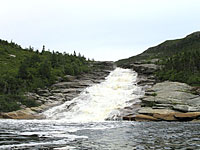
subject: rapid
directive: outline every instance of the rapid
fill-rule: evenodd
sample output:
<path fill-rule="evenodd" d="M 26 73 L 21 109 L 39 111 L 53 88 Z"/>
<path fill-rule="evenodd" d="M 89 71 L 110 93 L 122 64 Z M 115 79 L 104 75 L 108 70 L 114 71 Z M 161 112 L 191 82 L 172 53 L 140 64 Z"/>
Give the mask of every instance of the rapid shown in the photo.
<path fill-rule="evenodd" d="M 53 108 L 45 112 L 44 115 L 49 119 L 61 120 L 65 120 L 69 122 L 97 122 L 104 121 L 107 119 L 114 119 L 121 115 L 119 109 L 127 106 L 131 104 L 130 101 L 135 99 L 135 100 L 142 96 L 143 92 L 141 88 L 137 86 L 136 81 L 137 83 L 137 73 L 129 69 L 117 68 L 107 76 L 105 81 L 99 84 L 94 85 L 85 89 L 79 96 L 75 98 L 71 101 L 68 101 L 61 105 Z M 132 93 L 138 93 L 137 95 Z"/>

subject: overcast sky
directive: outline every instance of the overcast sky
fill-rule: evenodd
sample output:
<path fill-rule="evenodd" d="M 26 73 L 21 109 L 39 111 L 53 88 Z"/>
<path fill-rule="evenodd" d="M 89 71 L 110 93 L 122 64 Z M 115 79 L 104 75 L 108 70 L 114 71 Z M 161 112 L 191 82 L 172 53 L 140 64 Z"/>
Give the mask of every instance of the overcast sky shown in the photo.
<path fill-rule="evenodd" d="M 97 60 L 116 60 L 129 57 L 141 53 L 149 47 L 154 46 L 168 39 L 181 38 L 193 32 L 200 30 L 200 0 L 0 0 L 0 38 L 8 41 L 12 40 L 24 47 L 28 47 L 30 45 L 37 49 L 42 49 L 42 45 L 45 45 L 47 49 L 63 52 L 72 53 L 74 50 L 83 54 L 87 57 Z"/>

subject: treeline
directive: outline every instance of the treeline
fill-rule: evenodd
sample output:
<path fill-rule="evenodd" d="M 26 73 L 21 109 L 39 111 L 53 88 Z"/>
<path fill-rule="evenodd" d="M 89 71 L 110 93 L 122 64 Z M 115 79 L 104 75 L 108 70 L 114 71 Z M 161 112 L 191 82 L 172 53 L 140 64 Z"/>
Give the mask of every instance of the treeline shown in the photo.
<path fill-rule="evenodd" d="M 77 55 L 75 51 L 74 54 L 70 54 L 64 53 L 46 51 L 44 45 L 41 52 L 37 51 L 39 50 L 34 51 L 34 48 L 30 46 L 29 48 L 23 49 L 18 45 L 12 42 L 8 42 L 0 39 L 0 112 L 4 112 L 13 111 L 19 109 L 22 104 L 29 107 L 33 106 L 37 106 L 36 102 L 32 100 L 29 100 L 24 96 L 25 92 L 34 91 L 39 88 L 43 88 L 51 85 L 56 81 L 58 77 L 63 77 L 66 75 L 70 75 L 75 76 L 85 72 L 91 71 L 88 66 L 88 62 L 85 57 L 80 54 Z"/>
<path fill-rule="evenodd" d="M 195 85 L 200 86 L 200 32 L 195 32 L 181 39 L 172 40 L 168 40 L 156 46 L 147 49 L 147 50 L 140 54 L 129 58 L 117 61 L 116 64 L 119 66 L 127 66 L 132 63 L 145 62 L 147 63 L 154 59 L 158 59 L 161 60 L 157 63 L 162 66 L 160 70 L 156 73 L 157 78 L 162 81 L 168 80 L 173 81 L 175 81 L 187 83 L 191 85 Z"/>
<path fill-rule="evenodd" d="M 120 60 L 116 62 L 118 66 L 123 66 L 123 65 L 132 63 L 137 62 L 142 60 L 149 61 L 147 60 L 158 59 L 162 59 L 168 57 L 170 57 L 171 59 L 172 56 L 182 52 L 200 51 L 200 32 L 195 32 L 191 34 L 185 37 L 186 38 L 172 40 L 168 40 L 156 46 L 148 48 L 147 50 L 140 54 L 129 58 Z"/>
<path fill-rule="evenodd" d="M 160 65 L 162 65 L 162 69 L 156 73 L 157 77 L 161 80 L 165 80 L 176 81 L 187 83 L 191 85 L 200 85 L 200 51 L 198 50 L 192 50 L 194 51 L 181 52 L 176 54 L 172 56 L 167 58 L 160 62 Z"/>

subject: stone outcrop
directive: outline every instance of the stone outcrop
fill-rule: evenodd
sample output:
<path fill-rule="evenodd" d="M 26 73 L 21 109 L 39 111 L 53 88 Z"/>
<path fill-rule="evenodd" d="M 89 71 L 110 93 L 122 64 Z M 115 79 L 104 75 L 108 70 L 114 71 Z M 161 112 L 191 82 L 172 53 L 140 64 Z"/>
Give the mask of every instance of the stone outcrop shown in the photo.
<path fill-rule="evenodd" d="M 145 61 L 136 62 L 132 64 L 127 64 L 122 67 L 132 69 L 138 72 L 138 85 L 142 87 L 146 94 L 141 99 L 140 107 L 137 107 L 137 110 L 122 117 L 124 120 L 143 121 L 190 121 L 199 119 L 200 105 L 200 87 L 192 87 L 184 83 L 175 82 L 171 82 L 167 81 L 159 83 L 156 79 L 154 75 L 155 71 L 157 71 L 160 67 L 154 64 L 156 60 L 153 62 L 145 63 Z M 136 118 L 140 118 L 139 120 Z"/>
<path fill-rule="evenodd" d="M 37 113 L 29 108 L 26 108 L 26 109 L 15 111 L 14 112 L 2 113 L 1 116 L 2 118 L 13 119 L 39 119 L 43 117 L 37 114 L 35 114 Z"/>
<path fill-rule="evenodd" d="M 158 61 L 158 59 L 153 59 L 148 63 L 147 63 L 144 61 L 139 61 L 134 63 L 123 65 L 122 66 L 123 68 L 127 68 L 132 69 L 137 72 L 139 76 L 138 77 L 138 85 L 142 86 L 143 88 L 147 88 L 152 86 L 156 83 L 156 79 L 154 75 L 154 72 L 158 70 L 161 67 L 157 65 L 154 63 Z"/>
<path fill-rule="evenodd" d="M 141 107 L 137 112 L 136 114 L 143 115 L 145 115 L 146 119 L 140 119 L 143 121 L 188 121 L 196 120 L 200 119 L 200 96 L 195 94 L 194 95 L 192 91 L 191 93 L 192 87 L 184 83 L 165 81 L 167 82 L 158 83 L 147 89 L 146 90 L 145 96 L 141 98 Z M 135 119 L 135 115 L 134 113 L 134 117 L 133 114 L 128 116 L 123 117 L 124 120 L 132 120 L 138 121 L 139 120 Z M 147 119 L 147 115 L 151 118 Z M 156 118 L 155 120 L 150 117 Z M 126 118 L 128 117 L 130 118 L 128 119 Z"/>
<path fill-rule="evenodd" d="M 158 83 L 148 90 L 146 92 L 145 96 L 141 99 L 142 101 L 142 105 L 145 106 L 150 106 L 154 108 L 166 108 L 179 111 L 182 112 L 191 112 L 200 111 L 200 96 L 198 95 L 193 94 L 190 92 L 191 88 L 190 86 L 184 83 L 165 81 L 167 82 Z"/>

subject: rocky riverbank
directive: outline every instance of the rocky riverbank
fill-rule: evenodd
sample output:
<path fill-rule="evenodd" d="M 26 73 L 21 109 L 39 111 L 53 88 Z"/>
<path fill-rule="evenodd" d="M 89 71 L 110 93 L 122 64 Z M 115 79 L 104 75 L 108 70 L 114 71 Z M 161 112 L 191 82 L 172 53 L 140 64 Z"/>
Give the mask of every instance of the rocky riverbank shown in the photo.
<path fill-rule="evenodd" d="M 192 87 L 184 83 L 174 82 L 164 81 L 166 82 L 160 82 L 155 79 L 154 72 L 160 67 L 152 63 L 147 64 L 143 62 L 138 62 L 136 63 L 127 65 L 122 67 L 132 69 L 138 72 L 138 85 L 142 87 L 146 94 L 140 99 L 140 103 L 136 103 L 138 105 L 132 106 L 132 110 L 135 106 L 137 111 L 133 110 L 128 112 L 130 113 L 124 116 L 123 115 L 123 120 L 140 121 L 198 121 L 200 118 L 200 88 L 196 87 Z"/>
<path fill-rule="evenodd" d="M 102 82 L 109 73 L 114 69 L 113 64 L 113 62 L 95 62 L 91 64 L 91 68 L 95 68 L 95 70 L 88 73 L 77 76 L 71 76 L 67 75 L 63 78 L 59 78 L 57 82 L 50 87 L 49 87 L 45 89 L 38 89 L 36 93 L 27 93 L 26 95 L 28 99 L 32 99 L 36 101 L 39 105 L 40 106 L 36 107 L 26 108 L 25 106 L 21 106 L 21 110 L 6 113 L 2 113 L 0 114 L 0 118 L 13 119 L 41 119 L 44 117 L 40 114 L 44 111 L 54 106 L 59 105 L 74 98 L 79 94 L 87 87 L 92 85 L 93 84 Z"/>
<path fill-rule="evenodd" d="M 192 87 L 184 83 L 166 81 L 162 82 L 157 81 L 154 75 L 155 71 L 160 68 L 153 63 L 157 60 L 154 60 L 150 63 L 138 62 L 124 66 L 122 68 L 127 68 L 135 70 L 138 74 L 138 80 L 137 84 L 142 88 L 145 94 L 141 98 L 133 100 L 133 104 L 120 110 L 120 116 L 116 119 L 120 119 L 134 121 L 196 121 L 200 120 L 200 87 Z M 1 113 L 0 116 L 2 118 L 15 119 L 40 119 L 44 118 L 41 113 L 50 108 L 54 106 L 59 105 L 76 97 L 87 87 L 93 84 L 102 82 L 109 73 L 113 68 L 113 62 L 96 62 L 90 65 L 97 66 L 98 69 L 89 73 L 78 76 L 71 76 L 67 75 L 63 78 L 59 78 L 57 82 L 50 87 L 45 89 L 38 89 L 36 93 L 27 93 L 26 95 L 28 99 L 32 99 L 36 101 L 39 105 L 38 107 L 34 107 L 28 108 L 22 105 L 20 110 L 12 112 L 5 113 Z M 140 95 L 142 93 L 134 93 Z"/>

